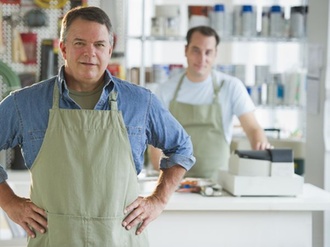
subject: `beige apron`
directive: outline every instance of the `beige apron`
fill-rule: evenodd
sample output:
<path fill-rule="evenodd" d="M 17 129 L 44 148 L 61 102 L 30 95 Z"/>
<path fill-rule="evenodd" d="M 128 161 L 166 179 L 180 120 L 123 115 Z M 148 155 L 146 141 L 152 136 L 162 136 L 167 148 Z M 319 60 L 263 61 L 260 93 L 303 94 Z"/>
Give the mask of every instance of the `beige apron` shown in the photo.
<path fill-rule="evenodd" d="M 177 96 L 185 75 L 183 75 L 178 84 L 173 98 L 170 103 L 170 107 L 169 108 L 174 117 L 178 120 L 191 137 L 194 150 L 194 155 L 196 158 L 196 162 L 192 169 L 186 173 L 186 177 L 190 177 L 209 178 L 216 179 L 218 175 L 218 170 L 221 168 L 226 168 L 227 166 L 229 155 L 229 146 L 226 142 L 222 124 L 222 114 L 220 105 L 218 101 L 218 95 L 223 84 L 217 85 L 215 81 L 215 76 L 213 76 L 213 86 L 214 90 L 213 101 L 211 104 L 197 105 L 193 105 L 176 101 Z"/>
<path fill-rule="evenodd" d="M 136 227 L 128 231 L 123 228 L 121 224 L 125 216 L 123 212 L 126 206 L 138 197 L 139 191 L 139 186 L 131 152 L 130 144 L 121 113 L 117 109 L 116 93 L 111 94 L 111 111 L 91 110 L 71 110 L 59 108 L 59 94 L 57 85 L 54 86 L 53 107 L 50 111 L 49 122 L 42 146 L 31 170 L 32 181 L 31 190 L 31 200 L 37 205 L 47 211 L 48 229 L 45 234 L 37 233 L 37 237 L 28 241 L 28 247 L 127 247 L 144 247 L 149 246 L 146 231 L 136 237 Z"/>

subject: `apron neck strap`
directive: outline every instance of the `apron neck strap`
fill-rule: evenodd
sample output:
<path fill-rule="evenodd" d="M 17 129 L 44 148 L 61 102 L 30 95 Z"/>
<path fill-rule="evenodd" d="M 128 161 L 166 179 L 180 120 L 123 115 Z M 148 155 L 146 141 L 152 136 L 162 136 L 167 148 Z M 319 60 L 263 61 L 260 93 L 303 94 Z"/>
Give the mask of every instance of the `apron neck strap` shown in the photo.
<path fill-rule="evenodd" d="M 220 85 L 217 85 L 216 81 L 216 77 L 214 73 L 212 73 L 212 82 L 214 90 L 213 99 L 213 103 L 215 103 L 217 99 L 219 93 L 224 83 L 224 80 L 221 81 Z M 181 77 L 177 86 L 174 94 L 173 99 L 176 100 L 179 90 L 183 82 L 183 80 L 186 75 L 186 73 L 184 73 Z"/>
<path fill-rule="evenodd" d="M 117 101 L 117 97 L 118 93 L 114 91 L 113 90 L 110 94 L 109 99 L 110 109 L 113 110 L 117 111 L 118 110 Z"/>
<path fill-rule="evenodd" d="M 174 93 L 173 99 L 176 100 L 178 93 L 178 92 L 180 88 L 184 78 L 186 75 L 186 73 L 184 73 L 180 78 L 179 83 L 178 83 Z"/>
<path fill-rule="evenodd" d="M 59 93 L 58 84 L 58 80 L 56 79 L 54 84 L 53 97 L 53 104 L 52 108 L 54 109 L 58 109 L 59 107 Z"/>
<path fill-rule="evenodd" d="M 217 102 L 217 99 L 220 91 L 224 83 L 224 81 L 223 79 L 219 85 L 217 85 L 216 81 L 216 77 L 213 73 L 212 78 L 214 91 L 213 98 L 213 103 Z"/>

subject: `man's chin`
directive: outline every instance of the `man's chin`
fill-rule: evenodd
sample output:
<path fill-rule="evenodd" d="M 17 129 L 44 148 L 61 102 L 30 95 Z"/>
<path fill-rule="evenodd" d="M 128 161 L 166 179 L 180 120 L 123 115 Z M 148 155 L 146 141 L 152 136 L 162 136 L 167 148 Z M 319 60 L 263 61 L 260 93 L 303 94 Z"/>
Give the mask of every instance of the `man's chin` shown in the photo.
<path fill-rule="evenodd" d="M 196 76 L 200 77 L 204 77 L 208 75 L 209 72 L 205 70 L 198 70 L 200 71 L 195 71 Z"/>

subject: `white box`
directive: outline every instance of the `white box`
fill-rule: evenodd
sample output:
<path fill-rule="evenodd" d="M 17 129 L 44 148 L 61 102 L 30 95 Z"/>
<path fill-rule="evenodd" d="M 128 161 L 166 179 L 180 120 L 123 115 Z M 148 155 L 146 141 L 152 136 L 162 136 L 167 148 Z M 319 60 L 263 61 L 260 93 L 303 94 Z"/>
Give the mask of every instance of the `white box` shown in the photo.
<path fill-rule="evenodd" d="M 263 176 L 267 177 L 271 175 L 270 174 L 271 170 L 270 171 L 271 162 L 267 160 L 246 159 L 242 159 L 237 155 L 232 154 L 229 161 L 229 170 L 228 168 L 229 173 L 230 173 L 234 175 L 245 176 Z"/>
<path fill-rule="evenodd" d="M 220 171 L 219 176 L 219 184 L 227 191 L 232 194 L 236 196 L 295 196 L 301 193 L 304 181 L 304 178 L 300 176 L 295 174 L 290 177 L 263 177 L 241 176 L 233 175 L 225 171 Z"/>
<path fill-rule="evenodd" d="M 232 154 L 229 161 L 229 171 L 232 175 L 245 176 L 261 176 L 268 177 L 272 176 L 291 177 L 294 175 L 294 162 L 272 162 L 268 160 L 249 159 L 245 158 L 241 158 L 237 155 Z"/>

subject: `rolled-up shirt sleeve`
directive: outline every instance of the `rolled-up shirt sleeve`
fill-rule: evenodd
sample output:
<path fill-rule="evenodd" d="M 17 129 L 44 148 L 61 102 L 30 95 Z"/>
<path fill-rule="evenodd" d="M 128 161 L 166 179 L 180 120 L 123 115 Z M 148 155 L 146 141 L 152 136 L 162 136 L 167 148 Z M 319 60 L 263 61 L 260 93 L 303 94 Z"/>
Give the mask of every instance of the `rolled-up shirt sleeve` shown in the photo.
<path fill-rule="evenodd" d="M 18 131 L 19 127 L 18 114 L 16 110 L 16 103 L 13 96 L 9 94 L 4 100 L 0 102 L 0 124 L 1 128 L 0 135 L 0 151 L 8 149 L 13 147 L 17 145 L 19 136 Z M 5 164 L 0 164 L 0 184 L 9 178 L 5 169 Z"/>
<path fill-rule="evenodd" d="M 185 168 L 188 172 L 195 163 L 195 158 L 193 155 L 193 148 L 190 136 L 187 133 L 181 125 L 172 115 L 162 104 L 154 94 L 151 94 L 150 108 L 149 113 L 149 124 L 148 122 L 149 129 L 148 138 L 151 145 L 162 150 L 165 156 L 161 161 L 160 166 L 161 169 L 169 168 L 177 164 Z"/>

